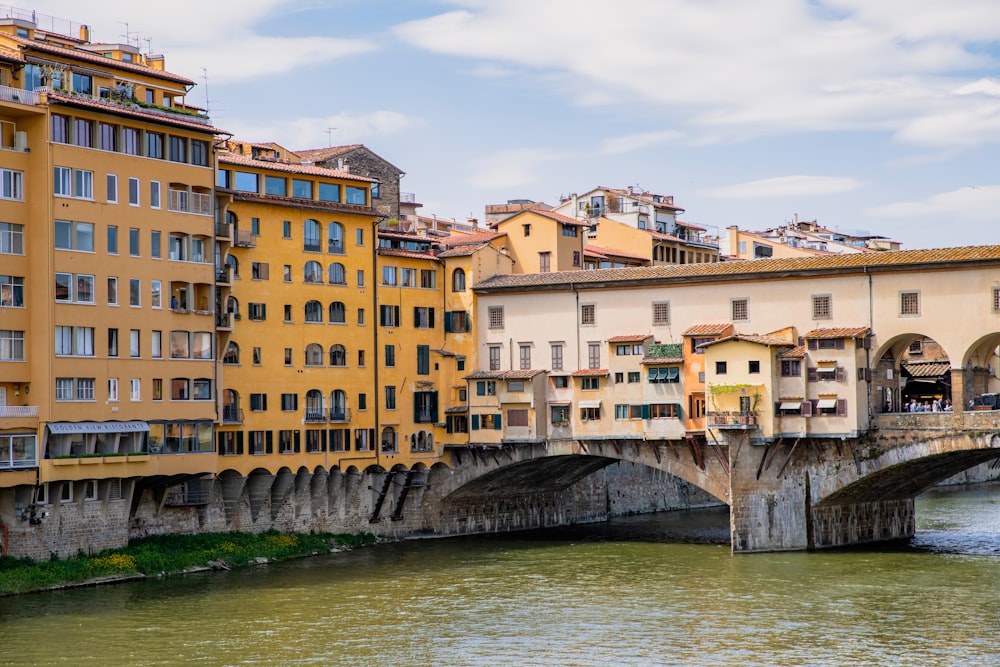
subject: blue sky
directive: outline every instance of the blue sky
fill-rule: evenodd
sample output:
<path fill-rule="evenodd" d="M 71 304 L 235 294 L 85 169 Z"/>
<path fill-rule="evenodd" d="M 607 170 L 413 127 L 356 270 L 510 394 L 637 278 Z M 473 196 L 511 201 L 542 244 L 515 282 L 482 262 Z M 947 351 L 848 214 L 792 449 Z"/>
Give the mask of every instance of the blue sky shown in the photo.
<path fill-rule="evenodd" d="M 764 229 L 799 216 L 845 231 L 863 230 L 897 239 L 907 248 L 1000 243 L 1000 5 L 994 0 L 761 0 L 404 0 L 251 0 L 173 1 L 156 6 L 110 0 L 90 7 L 67 0 L 36 2 L 36 11 L 91 25 L 94 41 L 122 41 L 125 28 L 151 39 L 153 51 L 166 53 L 168 69 L 201 81 L 204 67 L 214 123 L 250 141 L 276 141 L 292 149 L 321 147 L 332 144 L 364 143 L 406 172 L 401 189 L 415 193 L 425 215 L 481 219 L 484 205 L 518 197 L 555 203 L 560 195 L 598 187 L 634 185 L 674 197 L 686 220 L 720 228 Z M 189 95 L 192 104 L 206 103 L 204 84 Z"/>

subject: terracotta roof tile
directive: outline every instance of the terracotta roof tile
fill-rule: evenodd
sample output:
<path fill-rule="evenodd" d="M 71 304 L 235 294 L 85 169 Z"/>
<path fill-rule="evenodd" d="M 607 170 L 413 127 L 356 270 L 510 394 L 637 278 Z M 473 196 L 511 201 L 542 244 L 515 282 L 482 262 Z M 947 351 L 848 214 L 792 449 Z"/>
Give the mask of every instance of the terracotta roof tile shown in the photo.
<path fill-rule="evenodd" d="M 732 328 L 733 324 L 701 324 L 692 326 L 682 333 L 683 336 L 695 336 L 726 335 Z"/>
<path fill-rule="evenodd" d="M 263 195 L 255 193 L 248 193 L 216 188 L 220 191 L 232 193 L 234 201 L 265 203 L 293 208 L 373 216 L 376 214 L 371 209 L 365 206 L 293 198 L 274 195 Z"/>
<path fill-rule="evenodd" d="M 444 245 L 451 247 L 468 244 L 480 244 L 506 235 L 505 232 L 488 231 L 484 231 L 473 233 L 453 233 L 448 236 L 441 239 L 440 242 Z"/>
<path fill-rule="evenodd" d="M 528 370 L 487 371 L 483 370 L 474 372 L 464 378 L 468 380 L 483 379 L 518 380 L 526 380 L 531 379 L 538 375 L 547 372 L 541 369 L 530 369 Z"/>
<path fill-rule="evenodd" d="M 323 148 L 298 150 L 294 151 L 301 159 L 314 162 L 321 161 L 344 154 L 362 146 L 362 144 L 353 144 L 351 145 L 345 145 Z"/>
<path fill-rule="evenodd" d="M 951 371 L 951 362 L 931 361 L 929 362 L 907 362 L 902 364 L 903 369 L 906 370 L 911 377 L 938 377 Z"/>
<path fill-rule="evenodd" d="M 375 182 L 377 179 L 357 175 L 342 171 L 313 166 L 265 160 L 257 160 L 237 154 L 225 152 L 218 155 L 218 161 L 223 164 L 237 165 L 284 172 L 366 182 Z"/>
<path fill-rule="evenodd" d="M 798 346 L 782 352 L 777 355 L 781 358 L 796 358 L 800 359 L 806 357 L 806 346 Z"/>
<path fill-rule="evenodd" d="M 803 338 L 808 339 L 826 339 L 855 338 L 866 335 L 869 331 L 868 327 L 841 327 L 839 328 L 821 328 L 812 330 L 804 334 Z"/>
<path fill-rule="evenodd" d="M 632 253 L 614 248 L 610 248 L 594 244 L 585 244 L 585 254 L 589 254 L 595 252 L 604 257 L 621 257 L 633 259 L 646 262 L 651 261 L 649 257 Z"/>
<path fill-rule="evenodd" d="M 685 362 L 683 357 L 644 357 L 640 363 L 645 365 L 662 364 L 676 364 Z"/>
<path fill-rule="evenodd" d="M 522 215 L 529 214 L 533 214 L 545 217 L 569 226 L 582 227 L 589 226 L 590 223 L 585 222 L 548 210 L 525 209 L 495 224 L 500 225 L 508 222 Z"/>
<path fill-rule="evenodd" d="M 705 343 L 700 347 L 707 347 L 730 341 L 738 341 L 754 343 L 770 347 L 796 347 L 793 343 L 786 339 L 772 336 L 753 334 L 735 334 L 709 342 Z"/>
<path fill-rule="evenodd" d="M 471 256 L 481 249 L 486 247 L 489 243 L 480 243 L 478 244 L 471 244 L 459 246 L 442 251 L 438 253 L 438 258 L 445 258 Z"/>
<path fill-rule="evenodd" d="M 665 265 L 551 273 L 498 275 L 476 284 L 473 288 L 482 291 L 514 291 L 533 287 L 566 288 L 571 284 L 578 289 L 590 284 L 613 288 L 616 284 L 652 284 L 687 283 L 693 280 L 726 281 L 739 277 L 750 279 L 769 276 L 784 276 L 798 272 L 803 274 L 849 272 L 902 269 L 913 270 L 930 265 L 977 263 L 1000 264 L 1000 245 L 912 250 L 886 251 L 869 254 L 853 254 L 775 259 L 762 259 L 746 262 L 724 262 L 678 265 Z"/>
<path fill-rule="evenodd" d="M 137 63 L 130 63 L 105 57 L 88 51 L 68 48 L 19 37 L 9 36 L 13 40 L 21 44 L 29 51 L 37 51 L 64 56 L 71 59 L 76 59 L 100 65 L 104 67 L 124 70 L 143 74 L 150 77 L 171 81 L 189 86 L 194 85 L 194 81 L 182 76 Z"/>
<path fill-rule="evenodd" d="M 50 92 L 46 95 L 50 103 L 62 104 L 98 110 L 119 115 L 138 118 L 152 122 L 176 126 L 212 134 L 228 134 L 228 132 L 212 126 L 206 118 L 201 122 L 183 114 L 155 113 L 140 107 L 125 107 L 113 102 L 54 92 Z"/>
<path fill-rule="evenodd" d="M 416 259 L 438 261 L 438 257 L 432 252 L 420 253 L 422 252 L 410 251 L 401 249 L 387 248 L 378 248 L 377 251 L 378 255 L 385 256 L 391 256 Z"/>
<path fill-rule="evenodd" d="M 600 377 L 609 375 L 609 369 L 580 369 L 570 374 L 574 377 Z"/>
<path fill-rule="evenodd" d="M 609 338 L 607 342 L 612 343 L 642 342 L 648 339 L 653 338 L 653 334 L 632 334 L 630 335 L 620 335 Z"/>

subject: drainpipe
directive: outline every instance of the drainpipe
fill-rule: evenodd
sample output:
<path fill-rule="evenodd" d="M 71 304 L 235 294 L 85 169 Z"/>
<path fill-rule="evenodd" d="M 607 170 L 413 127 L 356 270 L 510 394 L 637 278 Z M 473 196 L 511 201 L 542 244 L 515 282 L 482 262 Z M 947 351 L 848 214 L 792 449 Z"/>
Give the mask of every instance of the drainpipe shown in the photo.
<path fill-rule="evenodd" d="M 863 270 L 867 278 L 868 284 L 869 318 L 869 337 L 873 336 L 873 281 L 866 265 Z M 867 389 L 868 413 L 869 424 L 871 424 L 874 414 L 872 399 L 872 382 L 867 382 Z M 874 374 L 871 369 L 871 350 L 869 344 L 865 351 L 866 357 L 866 368 L 871 375 L 874 381 Z"/>
<path fill-rule="evenodd" d="M 374 433 L 371 445 L 376 453 L 376 464 L 381 467 L 380 449 L 381 445 L 380 438 L 379 407 L 380 403 L 379 380 L 379 319 L 378 286 L 379 282 L 377 254 L 378 238 L 378 225 L 386 216 L 378 216 L 372 221 L 373 227 L 371 245 L 372 243 L 372 273 L 371 277 L 372 301 L 373 306 L 372 313 L 373 341 L 373 384 L 374 388 L 372 396 L 374 423 Z"/>
<path fill-rule="evenodd" d="M 574 284 L 570 282 L 570 288 L 573 292 L 575 297 L 576 343 L 577 349 L 577 369 L 582 369 L 581 356 L 580 335 L 579 294 Z"/>

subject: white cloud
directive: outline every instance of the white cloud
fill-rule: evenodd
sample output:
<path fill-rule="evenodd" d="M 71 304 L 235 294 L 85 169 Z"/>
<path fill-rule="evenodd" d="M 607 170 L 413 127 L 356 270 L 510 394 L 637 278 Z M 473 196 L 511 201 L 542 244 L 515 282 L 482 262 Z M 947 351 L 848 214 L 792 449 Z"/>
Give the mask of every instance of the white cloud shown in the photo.
<path fill-rule="evenodd" d="M 779 198 L 843 193 L 862 187 L 863 183 L 853 178 L 820 176 L 794 175 L 758 180 L 710 189 L 703 193 L 708 196 L 726 199 L 749 198 Z"/>
<path fill-rule="evenodd" d="M 234 133 L 237 138 L 250 141 L 274 141 L 292 150 L 357 143 L 365 143 L 398 133 L 405 130 L 423 125 L 425 121 L 418 117 L 413 117 L 391 111 L 381 110 L 367 113 L 344 113 L 323 117 L 305 117 L 285 119 L 259 123 L 236 120 L 231 123 L 222 123 L 226 129 Z M 332 135 L 327 135 L 330 128 L 334 128 Z"/>
<path fill-rule="evenodd" d="M 541 179 L 542 172 L 546 165 L 564 159 L 564 155 L 556 151 L 539 148 L 516 148 L 498 152 L 473 162 L 472 166 L 473 170 L 466 181 L 469 186 L 492 190 L 501 190 L 515 188 L 536 183 Z"/>
<path fill-rule="evenodd" d="M 600 152 L 606 155 L 628 153 L 659 144 L 677 141 L 685 136 L 676 130 L 660 130 L 609 138 L 602 141 L 600 145 Z"/>
<path fill-rule="evenodd" d="M 991 86 L 976 82 L 970 71 L 997 67 L 996 59 L 967 45 L 1000 42 L 1000 22 L 984 19 L 996 15 L 995 0 L 954 0 L 945 4 L 932 0 L 828 0 L 824 5 L 802 0 L 749 3 L 742 0 L 671 0 L 611 3 L 606 0 L 504 0 L 500 2 L 451 2 L 457 9 L 395 26 L 395 33 L 405 41 L 428 51 L 498 63 L 509 63 L 557 82 L 572 100 L 582 105 L 653 103 L 678 121 L 733 140 L 763 134 L 823 130 L 896 130 L 898 140 L 947 145 L 968 139 L 928 128 L 966 107 L 968 93 L 994 94 Z M 989 120 L 976 125 L 987 130 L 984 141 L 1000 141 Z"/>
<path fill-rule="evenodd" d="M 907 217 L 930 216 L 941 218 L 947 216 L 969 221 L 997 221 L 997 211 L 1000 207 L 1000 185 L 986 185 L 984 186 L 969 186 L 947 192 L 936 194 L 920 201 L 901 202 L 873 208 L 868 211 L 871 215 L 883 217 Z"/>

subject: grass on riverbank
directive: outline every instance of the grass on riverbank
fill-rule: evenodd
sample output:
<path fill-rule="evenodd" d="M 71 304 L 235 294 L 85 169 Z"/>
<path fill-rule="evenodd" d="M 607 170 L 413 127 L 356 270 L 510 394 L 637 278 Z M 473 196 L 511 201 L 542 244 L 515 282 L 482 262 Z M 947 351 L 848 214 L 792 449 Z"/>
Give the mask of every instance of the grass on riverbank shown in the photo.
<path fill-rule="evenodd" d="M 377 538 L 370 533 L 352 534 L 315 533 L 286 534 L 270 531 L 260 534 L 236 532 L 155 536 L 133 541 L 126 548 L 109 550 L 96 554 L 38 562 L 28 559 L 0 558 L 0 595 L 37 591 L 68 584 L 78 584 L 109 577 L 148 576 L 179 573 L 192 568 L 217 566 L 242 567 L 260 558 L 275 561 L 327 552 L 337 548 L 351 548 L 373 544 Z"/>

